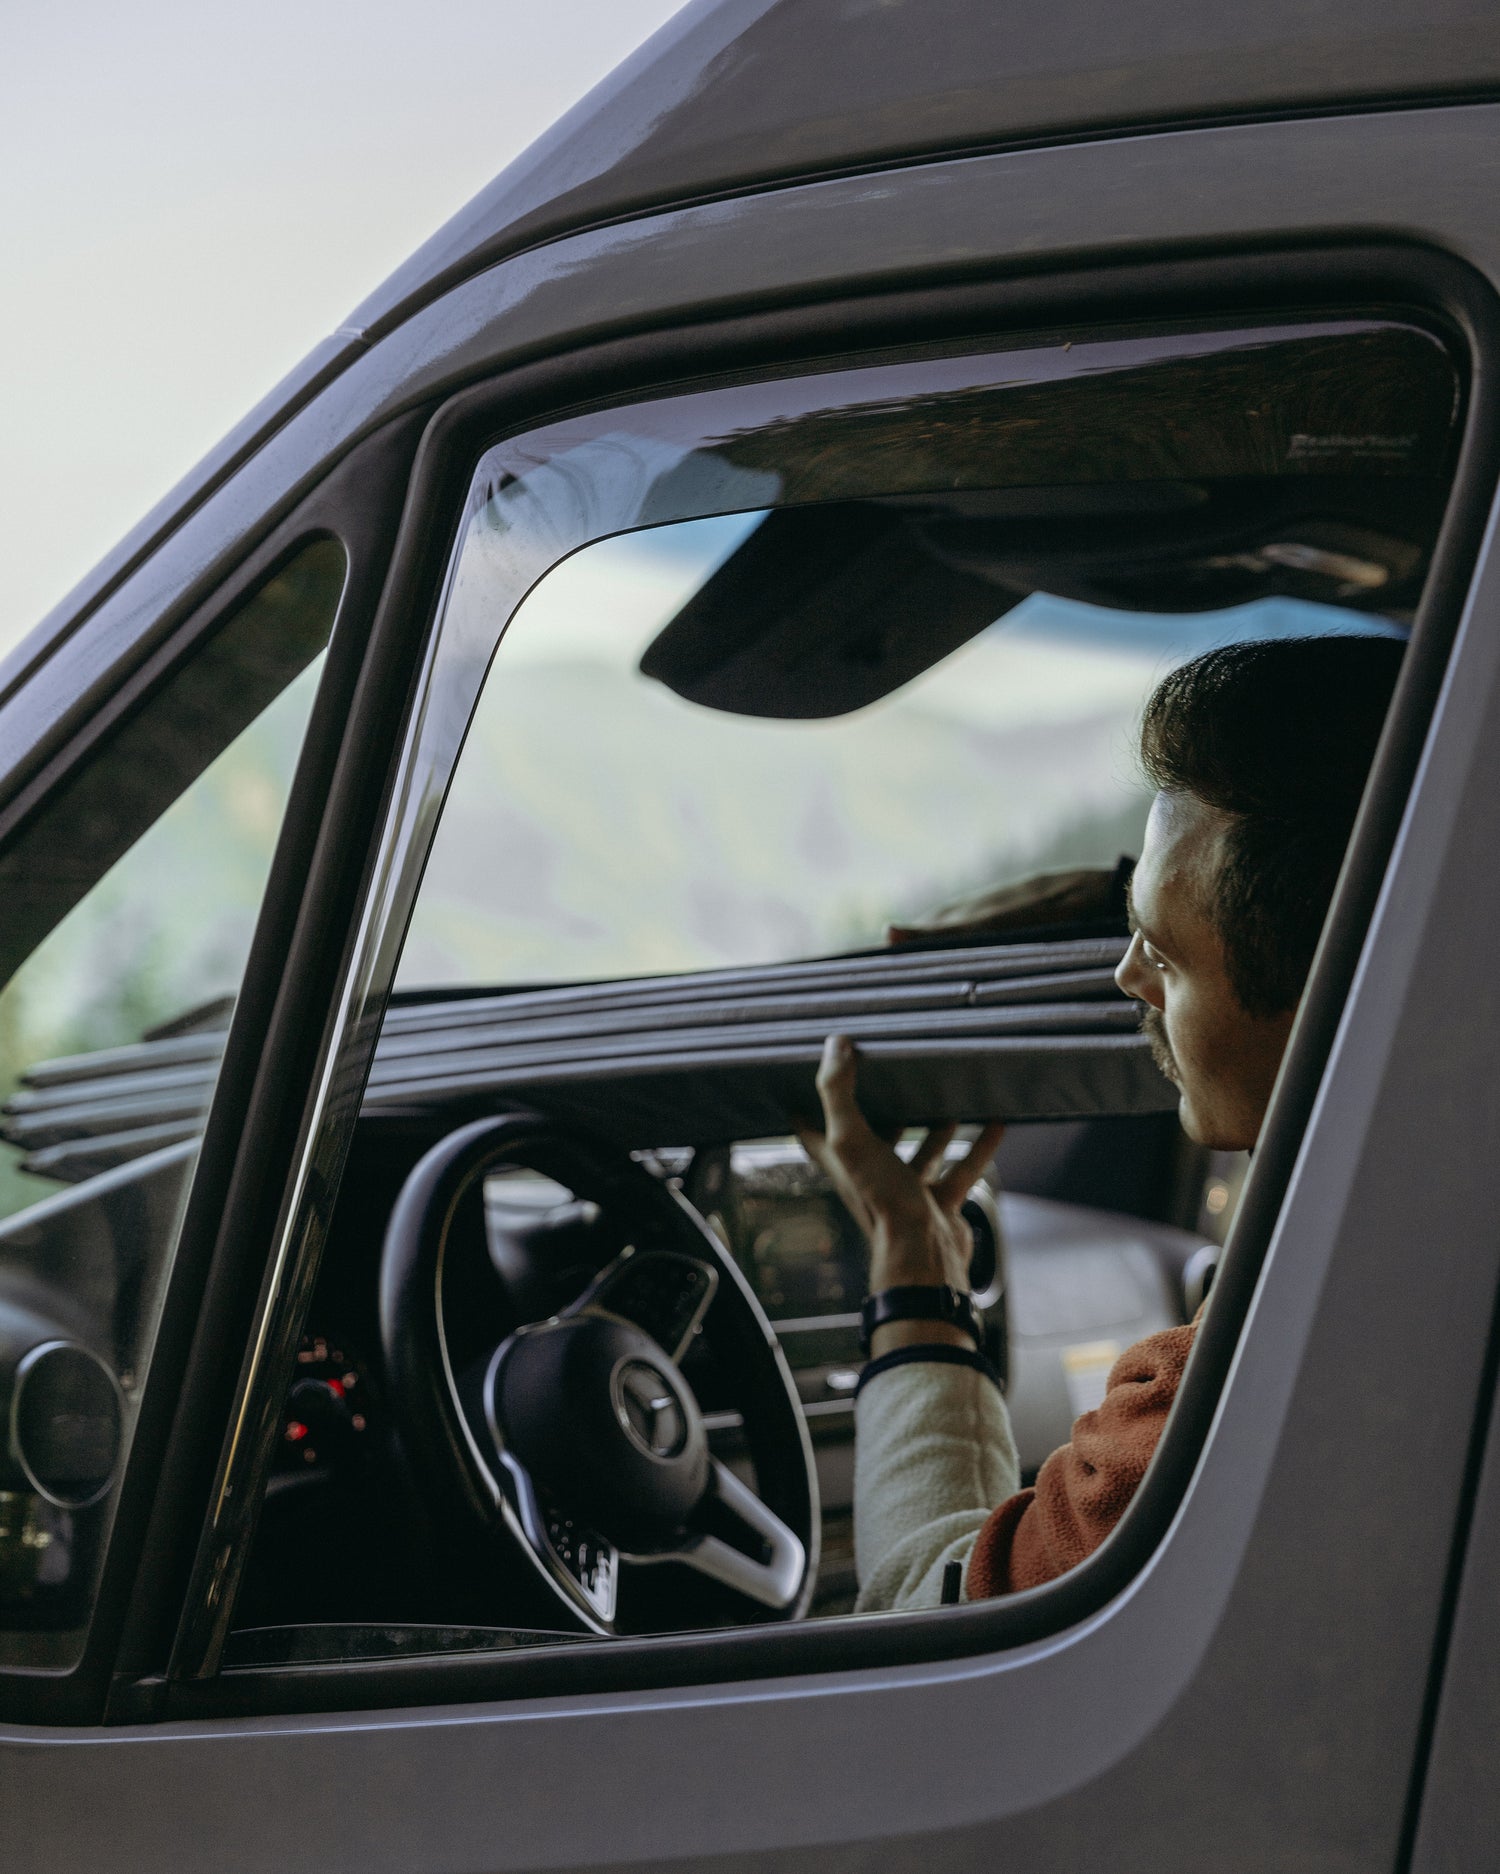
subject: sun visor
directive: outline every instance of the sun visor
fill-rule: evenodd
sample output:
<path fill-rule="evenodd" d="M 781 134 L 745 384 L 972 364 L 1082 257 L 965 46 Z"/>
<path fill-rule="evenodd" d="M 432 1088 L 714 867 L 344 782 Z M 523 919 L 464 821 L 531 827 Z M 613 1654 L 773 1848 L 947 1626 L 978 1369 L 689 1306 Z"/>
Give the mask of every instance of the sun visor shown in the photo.
<path fill-rule="evenodd" d="M 929 549 L 918 518 L 872 502 L 774 510 L 645 651 L 640 671 L 695 703 L 738 714 L 785 719 L 828 718 L 859 709 L 894 691 L 983 630 L 1023 595 L 999 589 L 987 569 L 947 563 Z"/>
<path fill-rule="evenodd" d="M 1461 390 L 1441 346 L 1415 327 L 1353 323 L 1312 331 L 1199 335 L 1176 356 L 1171 342 L 1081 343 L 1052 353 L 1055 369 L 920 398 L 816 409 L 762 432 L 723 438 L 710 452 L 728 467 L 778 480 L 783 499 L 663 628 L 641 657 L 641 672 L 698 705 L 749 716 L 800 719 L 840 716 L 878 701 L 948 656 L 1035 591 L 1123 612 L 1203 612 L 1274 598 L 1309 600 L 1406 622 L 1418 596 L 1440 519 Z"/>

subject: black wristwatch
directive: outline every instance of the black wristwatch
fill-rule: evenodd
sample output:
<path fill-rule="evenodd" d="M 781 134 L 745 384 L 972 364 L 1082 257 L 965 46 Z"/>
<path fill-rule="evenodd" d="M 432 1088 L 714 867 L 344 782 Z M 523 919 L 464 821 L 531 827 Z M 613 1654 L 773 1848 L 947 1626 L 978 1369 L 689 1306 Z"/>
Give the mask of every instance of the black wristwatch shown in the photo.
<path fill-rule="evenodd" d="M 861 1312 L 861 1348 L 865 1356 L 869 1356 L 871 1339 L 876 1329 L 888 1323 L 906 1320 L 940 1321 L 959 1327 L 972 1338 L 977 1349 L 984 1350 L 984 1320 L 970 1295 L 946 1284 L 892 1286 L 869 1296 L 863 1304 Z"/>

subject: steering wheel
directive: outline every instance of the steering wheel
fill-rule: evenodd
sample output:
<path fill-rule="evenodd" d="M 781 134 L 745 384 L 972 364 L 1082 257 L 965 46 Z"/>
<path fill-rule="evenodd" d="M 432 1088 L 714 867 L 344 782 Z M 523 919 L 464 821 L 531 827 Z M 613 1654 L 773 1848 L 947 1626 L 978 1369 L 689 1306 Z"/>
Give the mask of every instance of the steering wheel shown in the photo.
<path fill-rule="evenodd" d="M 387 1380 L 403 1443 L 443 1525 L 456 1516 L 493 1551 L 497 1541 L 586 1629 L 597 1634 L 802 1617 L 815 1585 L 819 1527 L 817 1476 L 797 1391 L 773 1331 L 744 1276 L 703 1218 L 676 1190 L 620 1150 L 529 1113 L 480 1119 L 449 1134 L 420 1160 L 404 1184 L 386 1228 L 380 1279 L 380 1324 Z M 484 1179 L 507 1167 L 538 1171 L 580 1199 L 549 1225 L 486 1233 Z M 680 1364 L 702 1341 L 716 1377 L 741 1413 L 757 1490 L 711 1453 L 703 1412 Z M 582 1291 L 552 1307 L 557 1290 L 580 1282 Z M 697 1610 L 684 1619 L 674 1601 Z"/>

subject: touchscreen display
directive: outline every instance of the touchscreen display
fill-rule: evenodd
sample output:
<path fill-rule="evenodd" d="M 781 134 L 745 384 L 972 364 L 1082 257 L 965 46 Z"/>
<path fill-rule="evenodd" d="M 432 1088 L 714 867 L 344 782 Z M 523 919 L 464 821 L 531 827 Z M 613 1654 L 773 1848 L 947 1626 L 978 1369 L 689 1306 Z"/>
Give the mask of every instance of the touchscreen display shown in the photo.
<path fill-rule="evenodd" d="M 737 1206 L 740 1238 L 752 1283 L 766 1312 L 773 1320 L 857 1313 L 866 1294 L 866 1250 L 842 1206 L 830 1195 L 817 1192 L 749 1192 L 741 1189 Z"/>

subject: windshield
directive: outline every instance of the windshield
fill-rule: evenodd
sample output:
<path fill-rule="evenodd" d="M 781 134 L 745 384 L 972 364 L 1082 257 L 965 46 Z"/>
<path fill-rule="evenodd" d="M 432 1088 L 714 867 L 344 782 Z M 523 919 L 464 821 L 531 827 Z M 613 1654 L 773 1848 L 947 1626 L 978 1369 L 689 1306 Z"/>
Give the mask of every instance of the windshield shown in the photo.
<path fill-rule="evenodd" d="M 592 980 L 772 963 L 882 945 L 889 924 L 918 919 L 953 900 L 1044 869 L 1114 863 L 1137 850 L 1150 797 L 1133 759 L 1134 730 L 1146 696 L 1169 667 L 1217 643 L 1338 631 L 1398 631 L 1379 617 L 1289 598 L 1173 615 L 1117 611 L 1036 592 L 912 680 L 860 710 L 808 721 L 736 714 L 690 701 L 641 671 L 647 647 L 763 520 L 754 513 L 656 527 L 603 541 L 571 556 L 539 583 L 506 629 L 455 776 L 402 957 L 399 989 Z"/>

